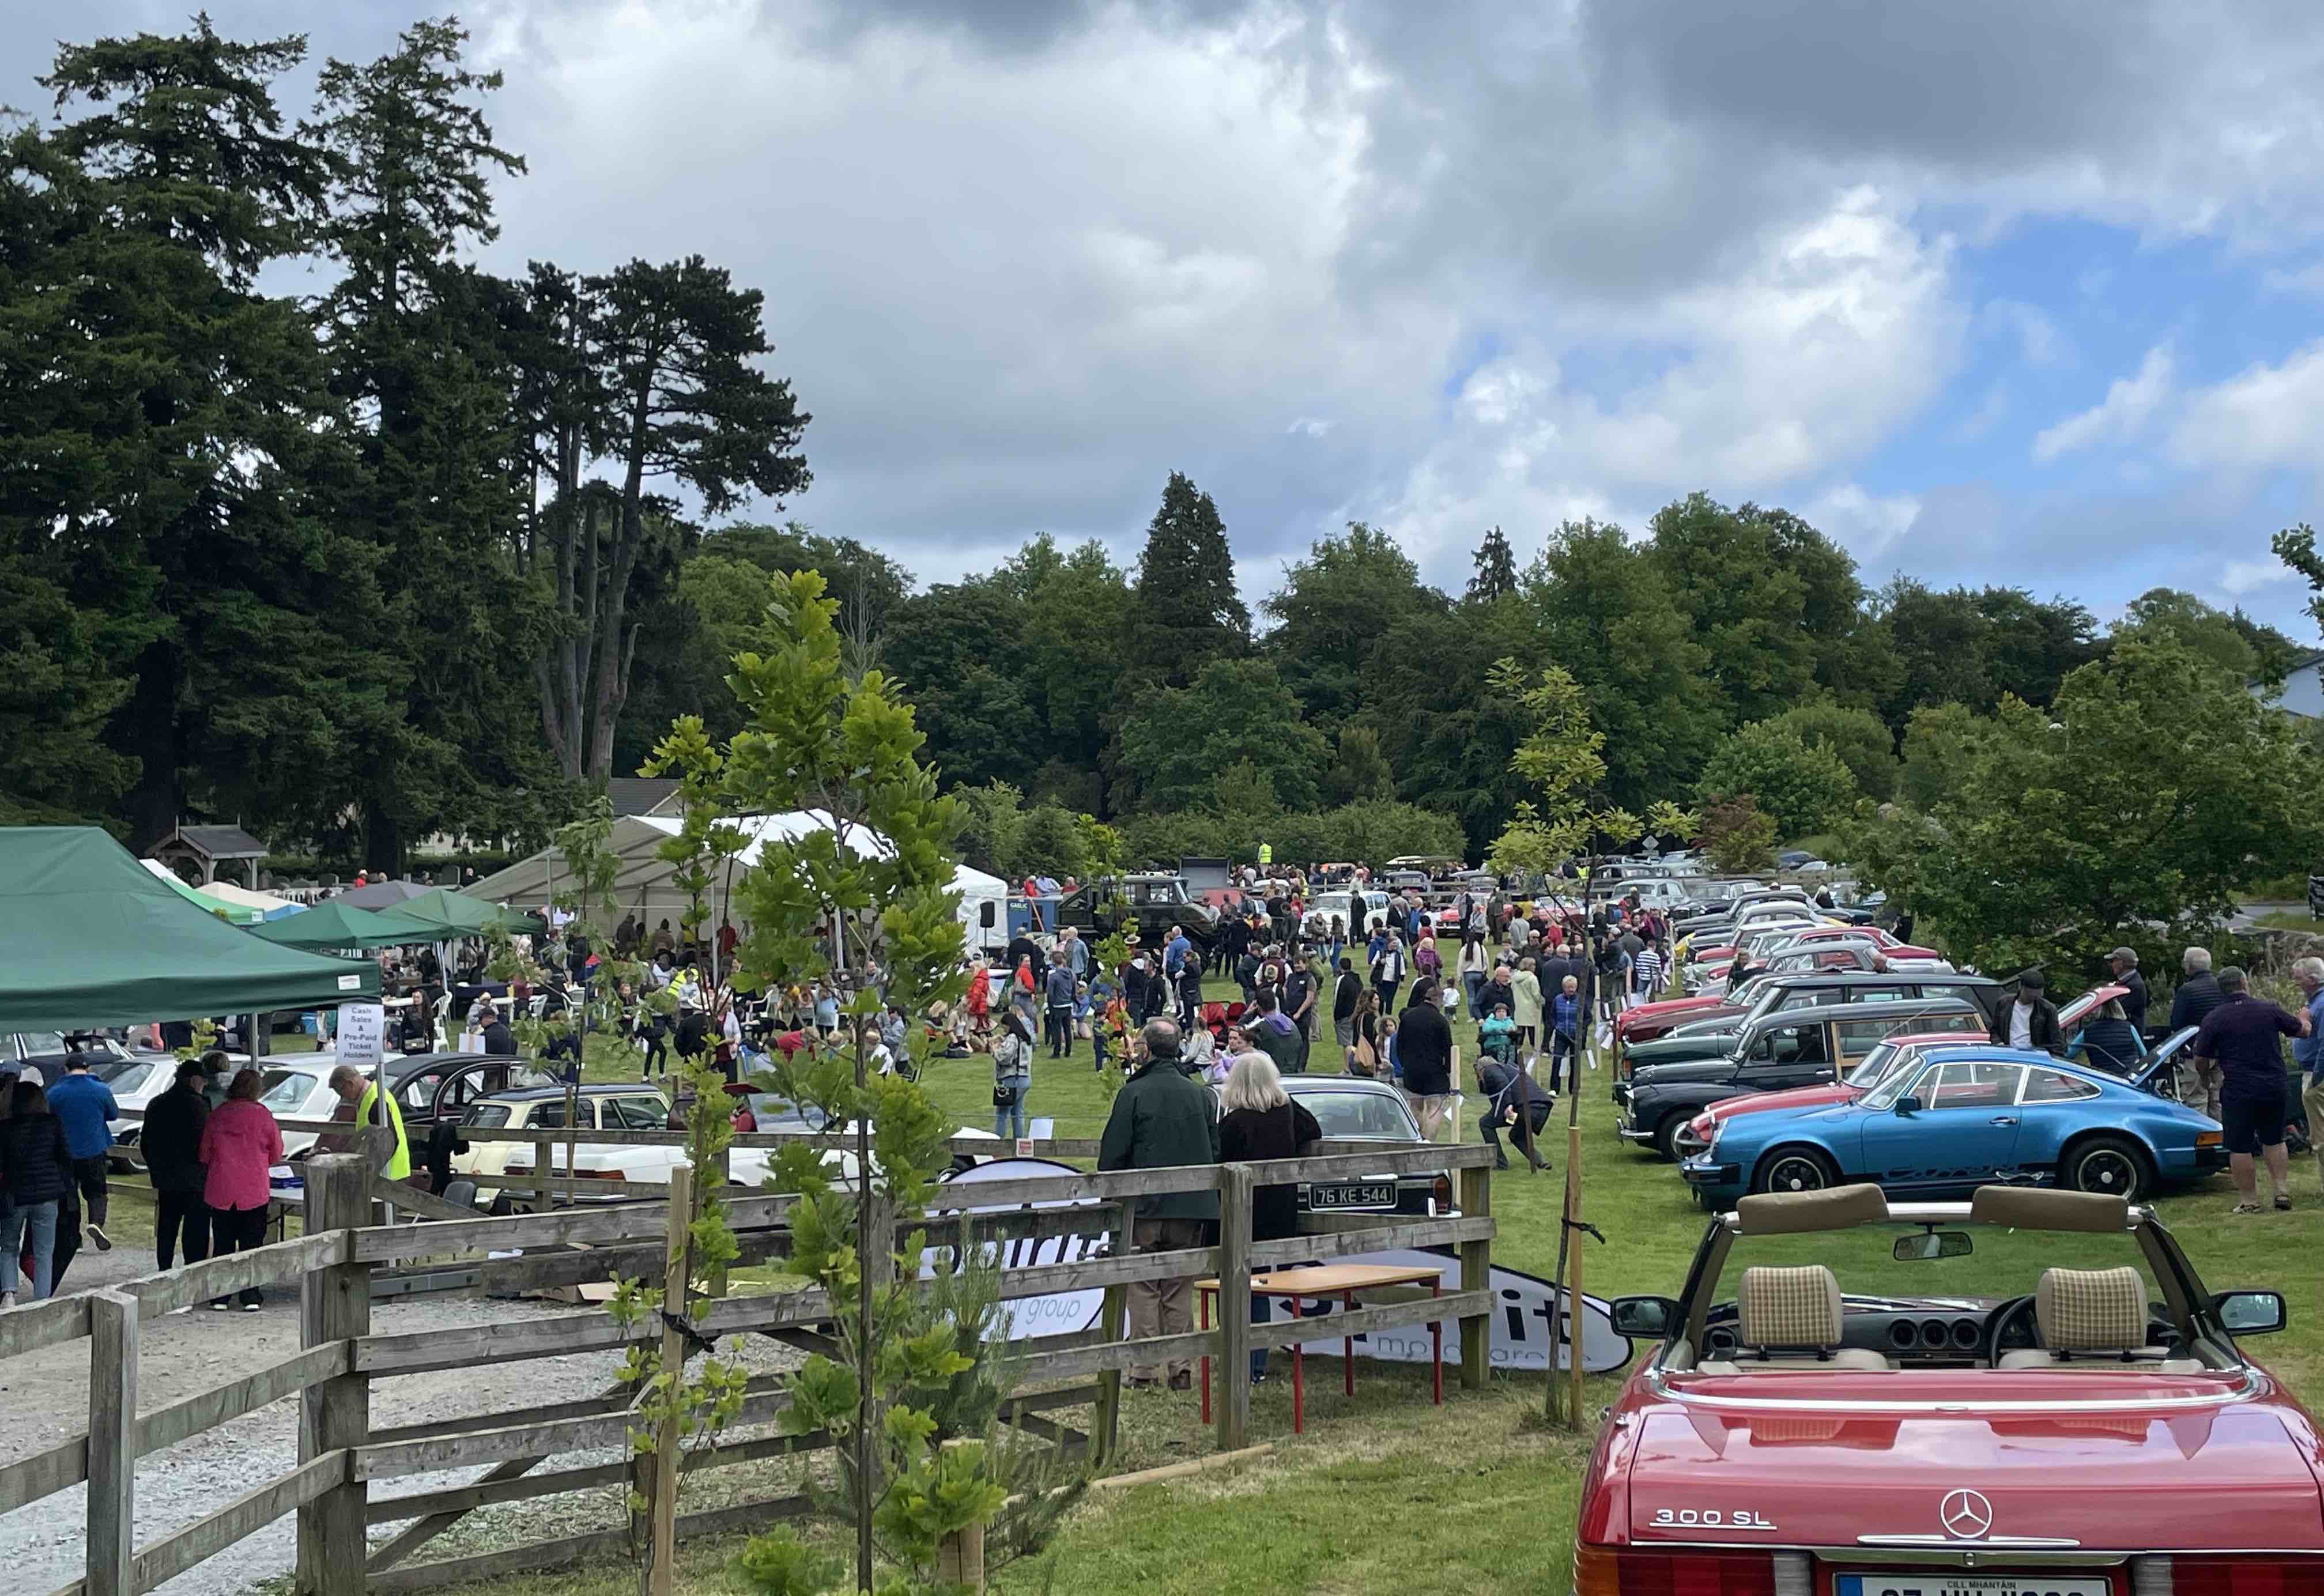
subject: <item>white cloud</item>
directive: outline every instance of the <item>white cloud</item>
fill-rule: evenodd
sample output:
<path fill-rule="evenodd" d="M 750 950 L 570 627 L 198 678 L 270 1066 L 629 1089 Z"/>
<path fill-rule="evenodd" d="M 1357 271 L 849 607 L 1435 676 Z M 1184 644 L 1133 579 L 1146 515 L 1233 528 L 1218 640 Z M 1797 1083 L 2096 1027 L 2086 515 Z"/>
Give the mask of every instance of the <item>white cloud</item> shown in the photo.
<path fill-rule="evenodd" d="M 2137 435 L 2170 392 L 2174 362 L 2169 346 L 2158 344 L 2148 351 L 2136 374 L 2113 382 L 2100 403 L 2042 430 L 2034 438 L 2032 453 L 2036 461 L 2049 462 L 2064 454 L 2107 442 L 2126 442 Z"/>
<path fill-rule="evenodd" d="M 2262 560 L 2234 560 L 2227 563 L 2218 578 L 2218 586 L 2229 595 L 2239 598 L 2255 591 L 2292 579 L 2295 574 L 2278 559 Z"/>
<path fill-rule="evenodd" d="M 1851 481 L 1830 487 L 1803 506 L 1802 514 L 1865 565 L 1886 564 L 1892 551 L 1913 529 L 1921 515 L 1922 500 L 1915 494 L 1875 495 Z"/>
<path fill-rule="evenodd" d="M 1614 517 L 1636 527 L 1656 503 L 1699 487 L 1729 500 L 1777 495 L 1870 451 L 1939 391 L 1957 364 L 1968 319 L 1950 291 L 1950 241 L 1918 235 L 1878 193 L 1858 189 L 1834 197 L 1824 214 L 1765 241 L 1736 275 L 1576 332 L 1556 349 L 1532 344 L 1491 360 L 1470 374 L 1452 402 L 1453 430 L 1425 454 L 1372 519 L 1399 530 L 1416 549 L 1467 545 L 1483 525 L 1546 528 L 1572 516 Z M 1620 359 L 1639 349 L 1655 355 L 1656 374 L 1602 393 L 1567 377 L 1569 368 Z M 1897 503 L 1839 490 L 1833 506 L 1863 512 L 1868 539 L 1887 537 Z"/>
<path fill-rule="evenodd" d="M 2304 346 L 2276 364 L 2256 364 L 2235 376 L 2191 395 L 2171 439 L 2173 456 L 2187 465 L 2236 468 L 2294 467 L 2312 470 L 2324 464 L 2324 443 L 2320 443 L 2314 419 L 2324 405 L 2324 339 Z"/>

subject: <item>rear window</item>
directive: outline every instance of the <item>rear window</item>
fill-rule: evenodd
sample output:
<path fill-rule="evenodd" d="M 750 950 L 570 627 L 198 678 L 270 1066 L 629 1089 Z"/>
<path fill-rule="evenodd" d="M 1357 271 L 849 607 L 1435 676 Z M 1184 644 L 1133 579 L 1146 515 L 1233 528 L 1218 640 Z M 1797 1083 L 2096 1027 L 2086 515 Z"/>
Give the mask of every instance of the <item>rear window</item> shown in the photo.
<path fill-rule="evenodd" d="M 509 1124 L 512 1111 L 508 1105 L 497 1103 L 481 1103 L 470 1108 L 464 1121 L 466 1125 L 484 1130 L 503 1129 Z"/>
<path fill-rule="evenodd" d="M 305 1104 L 318 1078 L 303 1071 L 270 1070 L 265 1075 L 259 1102 L 272 1112 L 278 1113 L 294 1112 Z"/>
<path fill-rule="evenodd" d="M 1298 1093 L 1295 1100 L 1312 1112 L 1327 1138 L 1418 1139 L 1418 1128 L 1403 1104 L 1380 1093 L 1344 1092 L 1310 1092 Z"/>
<path fill-rule="evenodd" d="M 669 1110 L 659 1097 L 625 1097 L 610 1100 L 602 1105 L 601 1123 L 607 1128 L 651 1130 L 665 1129 Z"/>

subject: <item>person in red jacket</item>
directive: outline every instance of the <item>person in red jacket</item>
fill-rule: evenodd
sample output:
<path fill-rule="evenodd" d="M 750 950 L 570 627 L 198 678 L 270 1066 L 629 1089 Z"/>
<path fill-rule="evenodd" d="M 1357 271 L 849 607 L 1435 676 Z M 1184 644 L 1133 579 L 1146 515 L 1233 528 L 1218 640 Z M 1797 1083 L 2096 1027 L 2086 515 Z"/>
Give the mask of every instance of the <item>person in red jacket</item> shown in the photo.
<path fill-rule="evenodd" d="M 200 1159 L 206 1169 L 203 1200 L 212 1214 L 212 1257 L 255 1250 L 263 1245 L 271 1191 L 270 1170 L 285 1157 L 281 1135 L 272 1114 L 258 1102 L 263 1076 L 254 1068 L 244 1068 L 233 1078 L 226 1102 L 211 1113 L 201 1133 Z M 244 1312 L 256 1312 L 264 1299 L 257 1287 L 247 1287 L 239 1294 Z M 223 1296 L 211 1302 L 213 1311 L 228 1311 L 235 1304 Z"/>

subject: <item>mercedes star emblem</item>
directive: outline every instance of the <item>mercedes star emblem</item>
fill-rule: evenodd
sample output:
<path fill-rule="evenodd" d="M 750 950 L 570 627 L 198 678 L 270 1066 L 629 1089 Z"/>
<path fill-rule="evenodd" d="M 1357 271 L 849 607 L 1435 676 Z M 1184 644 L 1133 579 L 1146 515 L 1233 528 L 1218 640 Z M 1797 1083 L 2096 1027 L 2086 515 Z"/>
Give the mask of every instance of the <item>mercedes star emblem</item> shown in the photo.
<path fill-rule="evenodd" d="M 1974 1490 L 1956 1490 L 1948 1494 L 1941 1502 L 1940 1513 L 1941 1524 L 1946 1532 L 1956 1538 L 1973 1539 L 1985 1536 L 1991 1529 L 1994 1515 L 1988 1499 Z"/>

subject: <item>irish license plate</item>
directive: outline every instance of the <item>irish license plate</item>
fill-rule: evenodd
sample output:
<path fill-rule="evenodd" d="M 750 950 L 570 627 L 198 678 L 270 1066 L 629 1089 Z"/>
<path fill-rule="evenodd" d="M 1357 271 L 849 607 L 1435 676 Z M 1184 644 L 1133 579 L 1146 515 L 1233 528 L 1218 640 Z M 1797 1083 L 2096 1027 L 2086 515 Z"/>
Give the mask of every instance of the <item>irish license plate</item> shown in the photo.
<path fill-rule="evenodd" d="M 2045 1574 L 1966 1576 L 1941 1571 L 1840 1573 L 1834 1578 L 1834 1596 L 2111 1596 L 2111 1582 L 2102 1575 L 2055 1577 Z"/>
<path fill-rule="evenodd" d="M 1396 1203 L 1396 1187 L 1393 1182 L 1327 1184 L 1311 1186 L 1311 1211 L 1368 1209 L 1392 1209 Z"/>

